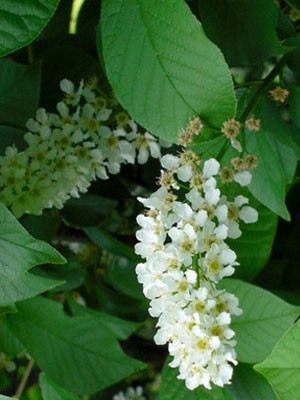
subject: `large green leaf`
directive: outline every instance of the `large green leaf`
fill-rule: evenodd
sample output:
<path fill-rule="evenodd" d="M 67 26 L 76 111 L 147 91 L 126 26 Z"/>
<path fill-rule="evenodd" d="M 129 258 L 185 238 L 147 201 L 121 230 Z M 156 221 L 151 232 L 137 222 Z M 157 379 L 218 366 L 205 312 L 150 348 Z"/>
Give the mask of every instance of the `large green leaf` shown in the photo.
<path fill-rule="evenodd" d="M 61 220 L 60 216 L 56 215 L 24 215 L 21 220 L 21 222 L 25 229 L 34 237 L 47 242 L 51 242 L 54 238 L 61 224 Z"/>
<path fill-rule="evenodd" d="M 0 319 L 0 350 L 12 356 L 16 356 L 21 353 L 24 349 L 24 347 L 10 330 L 7 321 L 6 316 L 1 316 Z"/>
<path fill-rule="evenodd" d="M 60 0 L 1 0 L 0 5 L 0 18 L 1 22 L 0 41 L 0 57 L 15 51 L 31 43 L 39 34 L 46 25 L 54 13 Z"/>
<path fill-rule="evenodd" d="M 79 226 L 93 226 L 98 225 L 108 214 L 109 216 L 118 203 L 115 200 L 97 195 L 87 193 L 83 195 L 78 198 L 72 198 L 67 201 L 62 211 L 62 214 L 66 221 L 72 225 Z"/>
<path fill-rule="evenodd" d="M 89 227 L 83 229 L 84 231 L 94 244 L 105 250 L 118 256 L 127 258 L 132 261 L 139 262 L 140 260 L 139 256 L 136 255 L 133 249 L 127 246 L 103 230 L 99 227 Z"/>
<path fill-rule="evenodd" d="M 125 258 L 114 257 L 105 270 L 104 281 L 112 286 L 116 288 L 121 292 L 135 299 L 145 301 L 145 296 L 143 295 L 142 286 L 138 282 L 136 273 L 135 268 L 137 263 Z"/>
<path fill-rule="evenodd" d="M 267 208 L 257 201 L 251 204 L 258 211 L 259 215 L 258 221 L 253 224 L 249 224 L 241 223 L 240 227 L 242 231 L 241 237 L 235 240 L 228 240 L 230 247 L 236 252 L 240 265 L 236 269 L 236 277 L 247 280 L 253 279 L 261 270 L 267 262 L 271 254 L 273 242 L 275 237 L 277 226 L 278 217 Z M 252 252 L 254 248 L 256 252 Z M 248 257 L 250 253 L 252 257 Z"/>
<path fill-rule="evenodd" d="M 40 273 L 38 274 L 46 277 L 63 281 L 63 284 L 56 287 L 51 290 L 51 293 L 66 291 L 70 291 L 80 287 L 84 282 L 87 275 L 87 271 L 85 266 L 84 261 L 75 256 L 70 257 L 72 258 L 68 258 L 67 263 L 63 265 L 49 265 L 46 271 L 41 268 L 35 267 L 34 271 Z"/>
<path fill-rule="evenodd" d="M 44 278 L 30 272 L 31 268 L 35 266 L 47 263 L 60 264 L 66 261 L 56 250 L 46 243 L 35 239 L 29 235 L 17 220 L 7 209 L 4 205 L 0 203 L 0 305 L 3 306 L 32 297 L 58 285 L 63 282 L 57 280 Z"/>
<path fill-rule="evenodd" d="M 140 327 L 141 327 L 141 323 L 125 320 L 109 314 L 102 312 L 96 311 L 86 307 L 82 306 L 74 301 L 69 299 L 69 305 L 73 315 L 78 316 L 90 317 L 98 320 L 100 330 L 102 326 L 104 326 L 110 329 L 117 338 L 121 340 L 125 340 Z"/>
<path fill-rule="evenodd" d="M 225 120 L 235 115 L 235 101 L 232 82 L 229 70 L 220 51 L 206 36 L 201 25 L 193 15 L 184 1 L 172 0 L 164 2 L 160 0 L 104 0 L 102 4 L 102 15 L 101 24 L 103 51 L 106 70 L 115 93 L 122 104 L 134 118 L 138 122 L 153 133 L 171 141 L 176 141 L 179 130 L 185 127 L 190 117 L 200 115 L 204 121 L 217 128 Z"/>
<path fill-rule="evenodd" d="M 246 149 L 251 153 L 259 156 L 259 165 L 253 172 L 253 178 L 249 188 L 252 194 L 263 204 L 275 213 L 288 221 L 290 216 L 285 204 L 286 185 L 292 182 L 297 164 L 297 157 L 294 148 L 295 144 L 288 126 L 285 123 L 276 109 L 268 101 L 264 101 L 262 105 L 261 114 L 261 123 L 262 127 L 259 132 L 246 132 Z"/>
<path fill-rule="evenodd" d="M 261 363 L 256 365 L 255 369 L 266 377 L 272 386 L 275 392 L 280 400 L 298 400 L 300 397 L 300 320 L 298 323 L 291 327 L 275 346 L 271 354 Z"/>
<path fill-rule="evenodd" d="M 80 394 L 90 394 L 101 390 L 121 380 L 144 367 L 142 363 L 126 356 L 122 351 L 114 334 L 103 324 L 99 325 L 99 319 L 91 316 L 83 317 L 70 317 L 64 313 L 62 305 L 54 301 L 40 297 L 18 303 L 19 313 L 7 315 L 9 326 L 41 369 L 57 384 L 70 391 Z"/>
<path fill-rule="evenodd" d="M 39 382 L 41 387 L 43 398 L 45 400 L 79 400 L 81 399 L 74 394 L 74 393 L 67 391 L 53 382 L 48 376 L 43 373 L 42 372 L 39 376 Z"/>
<path fill-rule="evenodd" d="M 261 131 L 256 133 L 251 133 L 247 138 L 247 148 L 249 152 L 258 156 L 259 158 L 259 164 L 257 169 L 253 170 L 252 181 L 248 188 L 254 196 L 260 201 L 274 212 L 283 218 L 289 220 L 290 216 L 285 204 L 286 186 L 285 178 L 283 170 L 279 160 L 278 153 L 272 135 L 265 131 Z"/>
<path fill-rule="evenodd" d="M 0 123 L 3 125 L 9 125 L 23 128 L 27 122 L 28 118 L 33 116 L 38 106 L 39 102 L 41 71 L 41 67 L 40 63 L 27 66 L 7 60 L 0 60 Z M 7 129 L 0 132 L 0 136 L 5 134 L 12 135 Z M 3 0 L 0 4 L 0 16 L 1 22 L 1 6 Z"/>
<path fill-rule="evenodd" d="M 232 384 L 227 387 L 227 389 L 231 395 L 234 400 L 276 400 L 276 397 L 271 387 L 268 383 L 266 379 L 253 370 L 251 365 L 244 364 L 240 364 L 234 368 L 234 372 Z"/>
<path fill-rule="evenodd" d="M 232 398 L 228 392 L 224 389 L 215 386 L 210 390 L 200 387 L 192 391 L 187 389 L 183 380 L 178 380 L 177 376 L 179 373 L 177 368 L 169 368 L 168 363 L 171 359 L 167 359 L 163 369 L 162 376 L 162 380 L 160 390 L 160 400 L 226 400 L 232 400 Z"/>
<path fill-rule="evenodd" d="M 266 0 L 262 2 L 261 0 L 198 0 L 200 19 L 209 38 L 217 44 L 223 52 L 227 61 L 233 65 L 246 65 L 260 63 L 272 56 L 280 54 L 284 51 L 276 34 L 276 27 L 278 15 L 278 10 L 273 0 Z"/>
<path fill-rule="evenodd" d="M 228 279 L 222 282 L 222 286 L 229 292 L 234 294 L 239 298 L 240 306 L 244 312 L 241 316 L 233 318 L 232 329 L 236 332 L 237 348 L 236 346 L 238 360 L 247 363 L 254 363 L 262 361 L 271 351 L 277 341 L 296 319 L 300 314 L 300 307 L 291 305 L 269 292 L 261 288 L 239 280 L 232 279 Z"/>

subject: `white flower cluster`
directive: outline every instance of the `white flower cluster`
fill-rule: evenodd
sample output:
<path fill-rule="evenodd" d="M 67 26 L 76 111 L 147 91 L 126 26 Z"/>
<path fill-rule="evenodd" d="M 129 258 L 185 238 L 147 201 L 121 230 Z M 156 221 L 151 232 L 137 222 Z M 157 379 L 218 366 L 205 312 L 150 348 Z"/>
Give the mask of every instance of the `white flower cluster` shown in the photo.
<path fill-rule="evenodd" d="M 224 242 L 228 238 L 238 238 L 241 234 L 238 222 L 252 223 L 257 222 L 258 212 L 248 205 L 248 199 L 240 195 L 230 202 L 218 189 L 220 164 L 216 159 L 207 160 L 200 169 L 200 158 L 190 150 L 185 150 L 180 156 L 166 155 L 161 159 L 162 168 L 161 187 L 147 199 L 139 199 L 148 210 L 146 215 L 138 215 L 137 220 L 142 229 L 137 231 L 136 253 L 146 259 L 145 263 L 138 264 L 136 268 L 139 282 L 143 284 L 143 290 L 146 297 L 151 300 L 149 312 L 152 317 L 158 317 L 158 330 L 154 338 L 156 344 L 162 345 L 168 343 L 169 353 L 174 357 L 169 366 L 179 368 L 179 379 L 185 380 L 187 388 L 194 389 L 200 385 L 210 389 L 212 383 L 219 386 L 230 383 L 233 370 L 231 365 L 236 363 L 234 332 L 230 327 L 231 315 L 240 315 L 242 311 L 238 306 L 238 299 L 224 290 L 217 289 L 216 285 L 224 277 L 232 275 L 237 264 L 235 252 Z M 237 182 L 242 185 L 249 182 L 249 171 L 244 171 L 238 174 Z"/>
<path fill-rule="evenodd" d="M 61 83 L 61 88 L 65 95 L 64 100 L 57 104 L 58 113 L 49 113 L 42 108 L 37 111 L 35 119 L 30 119 L 27 124 L 29 132 L 24 136 L 28 146 L 24 151 L 19 151 L 13 146 L 7 148 L 4 156 L 0 158 L 0 200 L 12 209 L 13 213 L 18 217 L 25 213 L 40 214 L 44 208 L 62 208 L 64 203 L 71 197 L 78 197 L 80 193 L 86 192 L 91 182 L 97 178 L 102 179 L 108 179 L 108 173 L 115 174 L 119 173 L 121 165 L 126 163 L 133 164 L 136 158 L 138 163 L 143 164 L 148 161 L 149 155 L 155 158 L 160 158 L 160 146 L 155 138 L 148 133 L 139 133 L 137 125 L 123 112 L 116 112 L 116 106 L 109 106 L 107 98 L 103 97 L 95 82 L 85 84 L 81 83 L 79 89 L 75 90 L 74 83 L 64 79 Z"/>
<path fill-rule="evenodd" d="M 113 400 L 146 400 L 146 399 L 143 394 L 143 388 L 140 386 L 135 387 L 137 388 L 129 387 L 127 388 L 126 392 L 124 392 L 122 391 L 113 396 Z"/>

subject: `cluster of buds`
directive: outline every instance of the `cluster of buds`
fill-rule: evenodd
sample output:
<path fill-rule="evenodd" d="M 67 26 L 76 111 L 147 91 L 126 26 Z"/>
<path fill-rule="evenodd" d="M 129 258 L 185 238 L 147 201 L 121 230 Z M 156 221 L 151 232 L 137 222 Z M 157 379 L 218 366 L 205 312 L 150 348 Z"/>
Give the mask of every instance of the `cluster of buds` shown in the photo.
<path fill-rule="evenodd" d="M 158 330 L 154 337 L 155 343 L 161 345 L 168 344 L 169 354 L 174 357 L 169 366 L 180 369 L 178 378 L 185 380 L 187 388 L 192 390 L 201 385 L 209 389 L 212 383 L 219 386 L 230 383 L 233 370 L 232 365 L 236 363 L 234 332 L 230 327 L 231 317 L 240 315 L 242 311 L 238 306 L 238 299 L 233 295 L 217 288 L 218 282 L 225 277 L 232 275 L 238 263 L 235 252 L 226 243 L 227 238 L 237 239 L 242 234 L 238 223 L 255 223 L 259 217 L 257 211 L 248 205 L 248 199 L 240 194 L 231 200 L 220 192 L 221 173 L 219 161 L 212 158 L 203 163 L 197 154 L 190 150 L 184 150 L 179 156 L 168 154 L 161 158 L 162 172 L 160 181 L 161 187 L 148 198 L 139 198 L 147 210 L 146 214 L 138 215 L 137 221 L 141 228 L 137 233 L 136 253 L 144 258 L 145 262 L 137 265 L 136 269 L 138 280 L 143 286 L 144 295 L 150 300 L 149 315 L 158 318 L 157 326 Z M 233 180 L 243 186 L 250 183 L 251 175 L 248 170 L 239 170 L 233 175 Z"/>
<path fill-rule="evenodd" d="M 260 119 L 257 119 L 253 116 L 252 116 L 246 120 L 245 125 L 248 130 L 253 131 L 259 131 L 261 126 L 260 121 Z"/>
<path fill-rule="evenodd" d="M 203 128 L 203 124 L 200 118 L 198 117 L 194 117 L 196 118 L 191 119 L 188 125 L 188 127 L 180 132 L 178 139 L 179 144 L 185 147 L 189 144 L 191 144 L 193 140 L 194 136 L 200 135 L 199 134 Z"/>
<path fill-rule="evenodd" d="M 247 171 L 254 169 L 258 167 L 258 157 L 249 153 L 245 158 L 236 157 L 231 160 L 232 167 L 226 166 L 220 169 L 219 173 L 222 183 L 227 183 L 235 181 L 239 182 L 242 185 L 247 185 L 250 181 L 251 174 Z M 243 171 L 245 172 L 239 175 L 239 171 Z"/>
<path fill-rule="evenodd" d="M 269 92 L 271 96 L 274 101 L 284 103 L 288 97 L 289 95 L 289 91 L 286 89 L 280 86 L 278 86 L 271 90 Z"/>
<path fill-rule="evenodd" d="M 224 122 L 221 128 L 221 132 L 225 135 L 226 138 L 230 140 L 232 147 L 236 149 L 237 151 L 242 152 L 242 147 L 240 143 L 237 139 L 237 138 L 240 133 L 242 127 L 242 123 L 239 121 L 233 118 L 230 119 Z M 261 127 L 260 120 L 261 119 L 257 119 L 253 116 L 252 116 L 245 121 L 245 126 L 248 130 L 253 131 L 259 131 Z"/>

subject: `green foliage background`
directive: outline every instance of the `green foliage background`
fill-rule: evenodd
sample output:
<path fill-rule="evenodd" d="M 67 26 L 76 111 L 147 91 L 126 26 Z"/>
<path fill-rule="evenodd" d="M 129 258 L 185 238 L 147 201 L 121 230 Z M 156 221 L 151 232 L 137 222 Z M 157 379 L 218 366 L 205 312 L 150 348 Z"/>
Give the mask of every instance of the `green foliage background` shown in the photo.
<path fill-rule="evenodd" d="M 219 129 L 225 119 L 236 117 L 243 122 L 251 115 L 261 119 L 261 130 L 257 133 L 243 130 L 241 139 L 245 149 L 259 157 L 259 164 L 246 195 L 259 213 L 258 223 L 243 227 L 243 236 L 230 244 L 237 254 L 240 265 L 235 276 L 224 282 L 224 287 L 239 297 L 244 314 L 232 322 L 236 334 L 239 365 L 235 371 L 232 385 L 222 389 L 188 391 L 167 364 L 165 349 L 156 349 L 152 341 L 154 322 L 147 317 L 147 304 L 135 276 L 134 267 L 140 261 L 133 251 L 136 214 L 141 210 L 131 194 L 134 188 L 145 194 L 154 189 L 159 167 L 155 160 L 142 167 L 127 167 L 107 182 L 95 182 L 87 194 L 68 201 L 62 210 L 47 210 L 41 216 L 26 215 L 19 222 L 4 205 L 0 204 L 0 351 L 12 357 L 25 353 L 36 363 L 22 398 L 32 400 L 75 400 L 86 394 L 90 398 L 105 399 L 129 384 L 145 384 L 161 373 L 161 390 L 148 391 L 151 398 L 185 400 L 300 400 L 300 310 L 299 236 L 300 78 L 300 19 L 291 21 L 289 13 L 300 9 L 300 1 L 245 0 L 84 0 L 79 11 L 75 32 L 69 34 L 72 0 L 0 0 L 0 156 L 10 144 L 22 150 L 25 145 L 26 122 L 40 105 L 51 111 L 60 99 L 59 82 L 65 77 L 77 83 L 96 74 L 105 92 L 113 91 L 122 106 L 141 126 L 160 138 L 176 143 L 178 133 L 193 115 L 200 115 L 208 129 L 194 144 L 194 149 L 205 158 L 221 156 L 223 165 L 237 153 L 228 147 Z M 0 370 L 1 400 L 15 395 L 27 362 L 21 359 L 14 374 Z M 269 90 L 278 85 L 286 87 L 291 93 L 283 106 L 270 100 Z M 80 253 L 74 255 L 67 244 L 79 243 Z M 77 297 L 85 299 L 87 308 L 78 304 Z"/>

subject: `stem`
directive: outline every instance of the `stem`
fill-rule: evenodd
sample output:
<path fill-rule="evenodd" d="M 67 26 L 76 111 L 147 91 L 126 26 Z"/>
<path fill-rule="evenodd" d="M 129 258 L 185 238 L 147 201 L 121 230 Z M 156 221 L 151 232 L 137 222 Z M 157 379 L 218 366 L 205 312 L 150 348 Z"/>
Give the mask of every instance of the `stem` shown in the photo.
<path fill-rule="evenodd" d="M 34 360 L 32 358 L 29 362 L 23 375 L 20 383 L 14 396 L 12 397 L 19 399 L 21 396 L 25 388 L 29 377 L 33 368 L 34 364 Z"/>
<path fill-rule="evenodd" d="M 178 185 L 180 187 L 184 189 L 189 191 L 190 190 L 188 186 L 181 183 L 180 181 L 176 180 L 176 182 Z"/>
<path fill-rule="evenodd" d="M 262 84 L 258 89 L 247 106 L 242 115 L 240 119 L 242 123 L 243 122 L 244 122 L 256 104 L 262 94 L 272 82 L 284 67 L 286 62 L 286 56 L 283 56 L 278 62 L 273 69 L 269 74 L 264 80 Z"/>
<path fill-rule="evenodd" d="M 262 84 L 260 83 L 264 80 L 258 80 L 254 81 L 249 81 L 242 84 L 235 84 L 235 87 L 238 88 L 243 88 L 248 86 L 252 86 Z"/>
<path fill-rule="evenodd" d="M 216 158 L 219 161 L 221 161 L 225 153 L 229 147 L 230 146 L 230 142 L 231 141 L 227 140 L 226 141 L 222 147 L 219 153 Z"/>
<path fill-rule="evenodd" d="M 193 268 L 197 274 L 197 279 L 196 286 L 197 290 L 200 286 L 200 270 L 199 261 L 201 261 L 201 254 L 198 253 L 194 255 L 193 260 Z"/>

